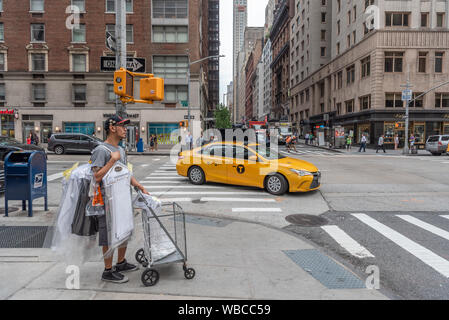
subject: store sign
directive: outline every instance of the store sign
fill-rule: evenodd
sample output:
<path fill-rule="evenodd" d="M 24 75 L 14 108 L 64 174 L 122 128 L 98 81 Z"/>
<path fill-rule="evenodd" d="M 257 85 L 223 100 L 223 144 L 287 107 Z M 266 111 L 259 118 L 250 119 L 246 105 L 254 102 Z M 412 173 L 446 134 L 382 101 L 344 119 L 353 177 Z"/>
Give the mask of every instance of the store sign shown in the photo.
<path fill-rule="evenodd" d="M 14 110 L 12 108 L 11 110 L 7 109 L 5 110 L 0 110 L 0 114 L 14 115 L 12 114 L 14 114 Z"/>
<path fill-rule="evenodd" d="M 127 116 L 125 117 L 130 118 L 138 118 L 141 116 L 138 114 L 127 114 Z M 104 119 L 105 118 L 109 118 L 115 116 L 115 114 L 103 114 Z"/>

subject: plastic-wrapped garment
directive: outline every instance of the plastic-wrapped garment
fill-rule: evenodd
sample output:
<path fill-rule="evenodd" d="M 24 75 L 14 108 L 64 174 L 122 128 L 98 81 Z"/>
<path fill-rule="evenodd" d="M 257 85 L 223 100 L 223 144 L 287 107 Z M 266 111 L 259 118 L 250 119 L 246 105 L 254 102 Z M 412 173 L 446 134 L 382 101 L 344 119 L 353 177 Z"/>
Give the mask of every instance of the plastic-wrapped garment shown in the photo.
<path fill-rule="evenodd" d="M 89 191 L 91 183 L 90 179 L 81 179 L 79 186 L 79 195 L 72 224 L 72 233 L 81 236 L 95 236 L 98 231 L 98 222 L 96 217 L 86 215 L 86 208 L 88 204 L 92 202 L 89 196 Z"/>
<path fill-rule="evenodd" d="M 96 236 L 86 237 L 82 237 L 72 234 L 72 226 L 81 189 L 82 181 L 92 179 L 91 165 L 87 164 L 79 167 L 76 165 L 64 173 L 64 178 L 62 182 L 62 194 L 57 216 L 54 222 L 52 245 L 52 250 L 61 256 L 67 263 L 72 264 L 81 265 L 96 254 L 98 257 L 98 248 L 95 244 Z"/>
<path fill-rule="evenodd" d="M 134 208 L 141 209 L 145 211 L 144 220 L 146 217 L 149 225 L 149 242 L 151 246 L 150 248 L 145 248 L 150 250 L 150 255 L 152 262 L 156 262 L 163 259 L 177 251 L 176 247 L 172 241 L 156 219 L 154 217 L 147 205 L 139 195 L 134 199 L 133 204 Z M 150 208 L 151 208 L 156 216 L 160 216 L 162 212 L 162 208 L 161 201 L 154 197 L 147 195 L 143 195 Z M 143 227 L 145 228 L 145 223 Z M 145 254 L 148 256 L 148 253 Z M 144 241 L 147 242 L 148 240 Z"/>
<path fill-rule="evenodd" d="M 127 167 L 120 162 L 117 162 L 108 172 L 103 179 L 105 190 L 106 224 L 107 223 L 109 249 L 104 256 L 109 257 L 115 249 L 130 239 L 134 229 L 134 224 L 130 182 L 131 180 L 131 174 Z"/>

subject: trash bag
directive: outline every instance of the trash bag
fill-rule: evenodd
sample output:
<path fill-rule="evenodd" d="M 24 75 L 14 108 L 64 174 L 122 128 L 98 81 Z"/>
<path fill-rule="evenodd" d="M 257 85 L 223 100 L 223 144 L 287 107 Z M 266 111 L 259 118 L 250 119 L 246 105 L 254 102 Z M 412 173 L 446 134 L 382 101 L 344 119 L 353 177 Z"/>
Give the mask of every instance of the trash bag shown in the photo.
<path fill-rule="evenodd" d="M 94 216 L 86 216 L 86 207 L 91 201 L 89 196 L 90 180 L 86 179 L 82 179 L 80 185 L 80 191 L 72 224 L 72 234 L 80 236 L 91 236 L 95 235 L 98 231 L 98 219 Z"/>

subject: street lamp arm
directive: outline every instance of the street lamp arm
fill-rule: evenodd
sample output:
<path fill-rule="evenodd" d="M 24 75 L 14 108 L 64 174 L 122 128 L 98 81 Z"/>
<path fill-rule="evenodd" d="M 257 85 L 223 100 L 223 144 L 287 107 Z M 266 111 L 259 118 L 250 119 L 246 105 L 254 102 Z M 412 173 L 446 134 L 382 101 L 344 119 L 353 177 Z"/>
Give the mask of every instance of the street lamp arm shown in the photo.
<path fill-rule="evenodd" d="M 189 65 L 192 65 L 200 62 L 206 60 L 213 58 L 216 58 L 225 57 L 225 55 L 213 55 L 215 56 L 210 56 L 203 58 L 199 60 L 194 61 L 189 63 Z"/>
<path fill-rule="evenodd" d="M 447 81 L 437 86 L 432 88 L 418 96 L 411 100 L 410 101 L 409 103 L 415 102 L 417 100 L 430 92 L 435 90 L 445 85 L 449 84 L 449 81 Z"/>

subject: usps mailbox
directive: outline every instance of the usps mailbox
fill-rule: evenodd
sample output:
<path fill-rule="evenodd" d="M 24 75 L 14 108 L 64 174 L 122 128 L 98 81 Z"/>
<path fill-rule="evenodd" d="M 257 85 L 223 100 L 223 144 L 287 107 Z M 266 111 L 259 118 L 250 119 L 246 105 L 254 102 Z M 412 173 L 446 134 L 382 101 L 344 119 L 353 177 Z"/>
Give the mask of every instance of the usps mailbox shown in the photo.
<path fill-rule="evenodd" d="M 44 197 L 45 207 L 45 211 L 48 211 L 47 184 L 47 166 L 45 153 L 41 151 L 18 151 L 9 153 L 5 159 L 4 165 L 5 177 L 5 216 L 8 217 L 8 200 L 22 200 L 22 207 L 25 212 L 26 208 L 26 201 L 28 201 L 28 216 L 33 217 L 32 204 L 33 200 L 39 198 Z"/>

